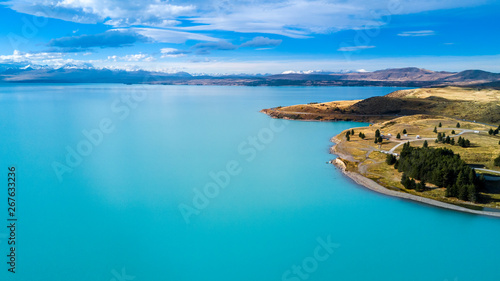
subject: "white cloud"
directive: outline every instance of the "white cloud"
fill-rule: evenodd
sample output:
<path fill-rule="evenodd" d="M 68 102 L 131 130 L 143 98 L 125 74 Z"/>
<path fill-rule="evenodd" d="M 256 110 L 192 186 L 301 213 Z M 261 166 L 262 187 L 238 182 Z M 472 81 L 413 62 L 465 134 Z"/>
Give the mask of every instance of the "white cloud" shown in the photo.
<path fill-rule="evenodd" d="M 415 1 L 409 0 L 387 1 L 348 0 L 344 1 L 310 0 L 266 1 L 262 0 L 248 0 L 235 2 L 220 1 L 222 8 L 193 17 L 192 20 L 199 25 L 182 28 L 189 31 L 210 30 L 220 30 L 250 33 L 258 33 L 277 34 L 295 38 L 305 38 L 313 34 L 335 32 L 335 31 L 368 27 L 380 26 L 387 22 L 391 16 L 396 15 L 416 13 L 441 9 L 479 5 L 487 0 L 476 1 L 472 0 L 429 0 Z"/>
<path fill-rule="evenodd" d="M 22 52 L 15 50 L 12 55 L 0 55 L 0 63 L 13 64 L 19 63 L 27 65 L 48 66 L 56 68 L 63 67 L 83 68 L 87 68 L 94 63 L 101 63 L 101 60 L 78 60 L 65 58 L 66 54 L 62 53 L 50 52 Z"/>
<path fill-rule="evenodd" d="M 206 35 L 188 32 L 172 30 L 165 29 L 149 28 L 132 28 L 128 29 L 116 29 L 122 31 L 130 30 L 139 34 L 146 37 L 150 38 L 156 42 L 165 43 L 183 43 L 188 40 L 207 41 L 213 41 L 211 42 L 219 41 L 219 39 Z"/>
<path fill-rule="evenodd" d="M 108 24 L 120 26 L 125 25 L 145 25 L 152 26 L 165 24 L 165 21 L 172 20 L 179 16 L 188 16 L 195 11 L 195 6 L 190 4 L 182 5 L 173 4 L 168 1 L 149 0 L 135 1 L 107 0 L 55 0 L 51 1 L 43 0 L 9 0 L 5 4 L 18 12 L 30 14 L 42 13 L 49 17 L 70 21 L 82 23 L 88 23 L 107 22 Z"/>
<path fill-rule="evenodd" d="M 199 54 L 204 55 L 208 54 L 212 51 L 219 50 L 234 50 L 238 48 L 238 46 L 226 41 L 219 41 L 217 42 L 199 43 L 193 46 L 192 49 L 196 50 L 196 53 Z"/>
<path fill-rule="evenodd" d="M 322 70 L 307 70 L 303 71 L 287 70 L 288 71 L 284 71 L 280 74 L 329 74 L 333 73 L 332 71 Z"/>
<path fill-rule="evenodd" d="M 41 62 L 50 60 L 61 59 L 62 57 L 62 53 L 43 52 L 37 53 L 29 53 L 21 52 L 15 49 L 12 55 L 0 55 L 0 62 L 6 63 L 13 62 Z"/>
<path fill-rule="evenodd" d="M 409 37 L 416 37 L 427 36 L 431 36 L 435 35 L 435 32 L 432 30 L 421 30 L 419 31 L 407 31 L 397 34 L 398 36 Z"/>
<path fill-rule="evenodd" d="M 146 62 L 150 62 L 155 61 L 155 58 L 153 56 L 140 53 L 141 54 L 131 54 L 119 57 L 119 56 L 114 55 L 112 56 L 108 56 L 108 60 L 113 61 L 115 62 L 119 60 L 124 61 L 133 62 L 137 62 L 141 61 Z"/>
<path fill-rule="evenodd" d="M 353 15 L 361 12 L 360 8 L 348 4 L 323 1 L 291 1 L 284 2 L 280 1 L 272 3 L 266 2 L 257 3 L 247 2 L 243 2 L 243 4 L 231 6 L 229 11 L 224 11 L 224 13 L 211 13 L 200 16 L 193 19 L 195 23 L 199 23 L 200 25 L 184 28 L 187 30 L 219 30 L 234 31 L 248 33 L 261 33 L 276 34 L 296 38 L 306 38 L 312 33 L 324 33 L 344 29 L 348 24 L 350 28 L 353 23 L 361 24 L 366 22 L 355 19 L 354 21 L 348 19 Z"/>
<path fill-rule="evenodd" d="M 159 51 L 161 51 L 161 58 L 175 58 L 185 56 L 190 51 L 181 50 L 173 48 L 163 48 Z"/>
<path fill-rule="evenodd" d="M 244 43 L 239 46 L 242 47 L 260 47 L 260 48 L 264 47 L 277 46 L 281 44 L 282 40 L 272 39 L 271 39 L 267 37 L 257 36 L 251 40 Z"/>
<path fill-rule="evenodd" d="M 215 72 L 238 73 L 280 73 L 286 70 L 293 69 L 363 69 L 372 71 L 389 68 L 396 68 L 412 66 L 434 70 L 455 71 L 462 71 L 468 69 L 480 69 L 500 73 L 500 67 L 498 63 L 500 60 L 500 55 L 493 56 L 434 56 L 412 57 L 392 57 L 384 58 L 347 61 L 342 59 L 327 59 L 305 60 L 278 58 L 272 61 L 243 61 L 239 62 L 227 61 L 208 62 L 203 64 L 182 64 L 188 72 L 207 72 L 211 73 Z M 175 66 L 176 64 L 170 65 Z"/>
<path fill-rule="evenodd" d="M 347 52 L 352 52 L 365 49 L 375 48 L 375 46 L 345 46 L 343 47 L 339 47 L 341 48 L 337 49 L 338 51 Z"/>
<path fill-rule="evenodd" d="M 287 57 L 276 57 L 272 60 L 237 60 L 233 58 L 227 59 L 219 58 L 213 59 L 201 58 L 197 60 L 183 61 L 151 61 L 147 60 L 131 61 L 123 60 L 118 56 L 111 56 L 106 60 L 80 60 L 66 59 L 57 55 L 46 53 L 26 53 L 16 52 L 12 55 L 0 56 L 0 62 L 7 63 L 22 62 L 28 64 L 49 65 L 55 67 L 61 67 L 68 64 L 77 65 L 93 65 L 97 68 L 102 68 L 134 70 L 167 71 L 171 72 L 184 71 L 192 73 L 280 73 L 292 69 L 358 69 L 358 71 L 371 71 L 389 68 L 396 68 L 412 66 L 434 70 L 461 71 L 468 69 L 480 69 L 500 73 L 500 67 L 498 63 L 500 55 L 484 56 L 432 56 L 410 57 L 392 57 L 372 59 L 349 60 L 339 59 L 294 59 Z M 38 60 L 30 60 L 35 58 Z"/>
<path fill-rule="evenodd" d="M 419 1 L 407 0 L 385 1 L 347 0 L 276 0 L 271 2 L 267 0 L 242 0 L 238 1 L 218 0 L 203 1 L 199 0 L 172 2 L 156 0 L 128 1 L 113 0 L 9 0 L 3 4 L 19 12 L 33 15 L 40 14 L 53 18 L 82 23 L 105 23 L 114 27 L 144 27 L 143 32 L 155 37 L 158 41 L 181 42 L 186 39 L 216 41 L 205 35 L 175 34 L 173 30 L 166 30 L 163 35 L 158 31 L 148 30 L 152 27 L 168 28 L 191 33 L 202 31 L 231 31 L 245 33 L 254 33 L 277 34 L 297 38 L 307 38 L 312 34 L 333 32 L 341 30 L 362 28 L 368 26 L 381 26 L 390 16 L 437 10 L 481 5 L 489 0 L 423 0 Z M 195 25 L 180 27 L 182 21 L 189 21 Z M 183 38 L 176 41 L 175 36 Z"/>

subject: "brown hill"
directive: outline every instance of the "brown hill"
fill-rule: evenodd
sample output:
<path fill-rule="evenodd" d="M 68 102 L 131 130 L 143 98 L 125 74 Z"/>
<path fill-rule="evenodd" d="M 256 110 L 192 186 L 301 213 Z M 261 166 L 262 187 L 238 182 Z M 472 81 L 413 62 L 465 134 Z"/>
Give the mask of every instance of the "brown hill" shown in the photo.
<path fill-rule="evenodd" d="M 396 91 L 385 96 L 379 97 L 374 97 L 359 101 L 352 101 L 321 103 L 268 109 L 263 111 L 273 117 L 280 118 L 315 120 L 341 120 L 374 121 L 386 120 L 406 115 L 423 114 L 449 117 L 459 119 L 495 124 L 500 123 L 500 90 L 492 89 L 449 87 L 441 88 L 426 88 Z"/>
<path fill-rule="evenodd" d="M 454 84 L 458 85 L 476 83 L 476 84 L 500 81 L 500 74 L 488 72 L 480 70 L 468 70 L 457 73 L 441 71 L 434 71 L 413 67 L 388 69 L 371 72 L 362 72 L 335 74 L 296 74 L 298 73 L 273 75 L 266 77 L 266 80 L 297 80 L 320 81 L 335 81 L 339 82 L 352 83 L 352 81 L 364 82 L 408 82 L 418 82 L 422 83 L 427 82 L 428 85 L 449 85 Z"/>

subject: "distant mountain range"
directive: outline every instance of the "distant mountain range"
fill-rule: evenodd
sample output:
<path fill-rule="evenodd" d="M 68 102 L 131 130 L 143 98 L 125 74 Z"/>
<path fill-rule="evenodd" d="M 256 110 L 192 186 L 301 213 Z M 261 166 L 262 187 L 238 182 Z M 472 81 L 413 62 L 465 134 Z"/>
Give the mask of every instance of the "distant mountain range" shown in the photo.
<path fill-rule="evenodd" d="M 135 71 L 115 70 L 103 68 L 96 68 L 91 65 L 67 65 L 57 68 L 43 66 L 16 64 L 0 64 L 0 83 L 10 83 L 14 82 L 27 83 L 121 83 L 134 84 L 141 83 L 183 85 L 228 85 L 251 86 L 289 86 L 293 85 L 300 86 L 402 86 L 413 87 L 459 85 L 463 86 L 470 85 L 498 87 L 500 83 L 500 74 L 477 70 L 467 70 L 460 72 L 433 71 L 414 67 L 380 70 L 372 72 L 348 71 L 337 72 L 317 71 L 287 71 L 281 74 L 255 75 L 246 74 L 230 75 L 202 75 L 194 76 L 186 72 L 170 73 L 145 71 L 141 70 Z"/>

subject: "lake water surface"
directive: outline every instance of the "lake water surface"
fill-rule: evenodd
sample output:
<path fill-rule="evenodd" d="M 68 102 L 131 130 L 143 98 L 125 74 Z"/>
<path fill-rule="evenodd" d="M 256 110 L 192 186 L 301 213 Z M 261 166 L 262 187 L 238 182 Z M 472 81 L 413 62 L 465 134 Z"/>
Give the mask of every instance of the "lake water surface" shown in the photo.
<path fill-rule="evenodd" d="M 4 180 L 0 206 L 2 223 L 7 225 L 7 167 L 16 166 L 16 274 L 8 273 L 8 228 L 0 228 L 0 280 L 105 281 L 207 280 L 211 281 L 324 280 L 425 280 L 430 281 L 499 280 L 500 220 L 441 209 L 380 195 L 355 184 L 326 162 L 335 157 L 329 154 L 330 138 L 346 128 L 365 124 L 350 122 L 307 122 L 274 120 L 259 112 L 260 109 L 302 103 L 365 98 L 387 94 L 399 88 L 369 87 L 247 87 L 59 84 L 43 85 L 0 85 L 1 120 L 0 165 Z"/>

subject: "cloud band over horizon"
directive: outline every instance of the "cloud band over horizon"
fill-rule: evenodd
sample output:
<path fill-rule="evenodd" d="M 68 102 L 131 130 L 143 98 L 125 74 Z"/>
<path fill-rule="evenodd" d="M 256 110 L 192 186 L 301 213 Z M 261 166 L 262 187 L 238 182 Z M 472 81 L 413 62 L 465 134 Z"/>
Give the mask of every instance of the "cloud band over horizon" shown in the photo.
<path fill-rule="evenodd" d="M 43 60 L 47 64 L 58 63 L 62 60 L 88 62 L 117 67 L 117 62 L 137 63 L 142 62 L 155 63 L 158 69 L 174 64 L 199 62 L 200 67 L 205 62 L 250 61 L 274 61 L 281 56 L 289 57 L 296 61 L 340 61 L 344 58 L 346 66 L 354 60 L 367 61 L 375 58 L 386 59 L 392 57 L 441 56 L 468 57 L 494 55 L 499 53 L 493 46 L 477 44 L 471 48 L 472 40 L 464 40 L 464 35 L 456 31 L 461 23 L 476 25 L 479 32 L 469 33 L 471 37 L 493 32 L 494 27 L 487 24 L 499 6 L 495 1 L 449 0 L 440 1 L 434 0 L 415 1 L 403 0 L 373 1 L 349 0 L 345 1 L 311 0 L 268 1 L 260 0 L 229 1 L 225 0 L 197 1 L 172 1 L 146 0 L 133 2 L 113 0 L 31 0 L 11 0 L 0 3 L 0 10 L 19 23 L 8 28 L 7 37 L 18 36 L 24 44 L 2 44 L 0 51 L 3 57 L 14 56 L 13 51 L 26 54 L 40 54 L 57 53 L 60 57 Z M 28 15 L 50 19 L 47 27 L 36 28 L 36 23 L 30 23 Z M 457 12 L 466 8 L 478 10 L 470 15 Z M 29 24 L 35 27 L 34 35 L 26 36 L 24 30 L 34 29 Z M 134 67 L 147 67 L 136 63 Z"/>

